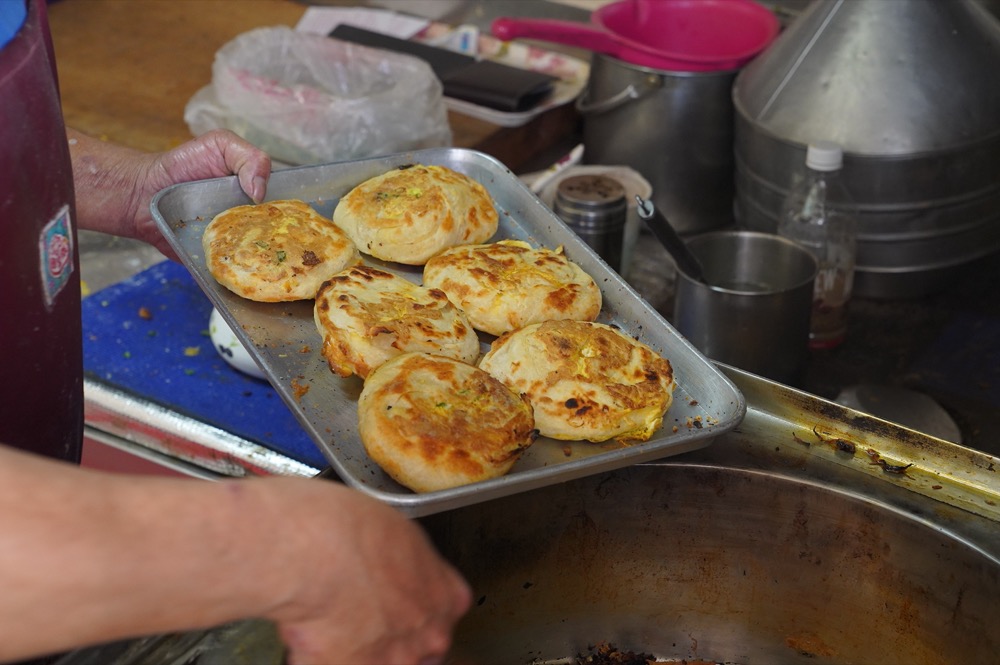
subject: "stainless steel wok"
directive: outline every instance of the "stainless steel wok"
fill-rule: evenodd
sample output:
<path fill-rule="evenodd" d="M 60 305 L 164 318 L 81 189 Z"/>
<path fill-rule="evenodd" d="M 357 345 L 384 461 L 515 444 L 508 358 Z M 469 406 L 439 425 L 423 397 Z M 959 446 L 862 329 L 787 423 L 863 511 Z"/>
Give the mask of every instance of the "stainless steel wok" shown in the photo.
<path fill-rule="evenodd" d="M 907 430 L 732 369 L 730 373 L 752 406 L 742 425 L 707 449 L 660 463 L 637 466 L 440 515 L 425 521 L 441 548 L 468 575 L 478 601 L 457 632 L 452 665 L 561 662 L 600 641 L 668 660 L 695 659 L 737 664 L 772 663 L 996 663 L 1000 637 L 993 628 L 1000 622 L 1000 531 L 995 458 Z"/>
<path fill-rule="evenodd" d="M 986 663 L 1000 654 L 1000 644 L 992 628 L 1000 618 L 997 561 L 917 518 L 813 483 L 793 481 L 772 473 L 683 464 L 638 467 L 545 492 L 515 497 L 435 520 L 445 550 L 456 558 L 476 589 L 478 602 L 459 629 L 452 664 L 549 662 L 584 652 L 600 640 L 667 659 L 699 659 L 729 663 Z"/>

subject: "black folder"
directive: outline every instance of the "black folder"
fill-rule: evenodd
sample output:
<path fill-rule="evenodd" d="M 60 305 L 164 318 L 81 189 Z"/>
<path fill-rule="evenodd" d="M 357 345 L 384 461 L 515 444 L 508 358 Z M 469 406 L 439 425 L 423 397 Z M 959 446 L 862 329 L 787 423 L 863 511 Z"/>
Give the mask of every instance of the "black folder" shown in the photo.
<path fill-rule="evenodd" d="M 489 60 L 478 60 L 473 57 L 430 45 L 398 38 L 343 23 L 329 33 L 330 37 L 367 46 L 403 53 L 420 58 L 428 63 L 442 84 L 445 96 L 506 112 L 522 112 L 532 109 L 550 95 L 557 77 L 509 66 Z"/>

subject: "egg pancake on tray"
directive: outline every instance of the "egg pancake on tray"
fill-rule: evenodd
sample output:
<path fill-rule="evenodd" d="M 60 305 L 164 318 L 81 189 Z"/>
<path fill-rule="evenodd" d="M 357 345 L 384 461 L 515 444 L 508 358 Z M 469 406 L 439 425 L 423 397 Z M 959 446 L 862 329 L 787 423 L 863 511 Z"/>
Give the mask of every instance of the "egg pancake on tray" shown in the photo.
<path fill-rule="evenodd" d="M 536 425 L 541 435 L 562 440 L 584 440 L 596 442 L 614 439 L 621 441 L 646 441 L 661 427 L 664 415 L 670 406 L 674 384 L 673 371 L 670 362 L 645 345 L 609 325 L 593 322 L 569 321 L 549 321 L 517 329 L 496 339 L 478 366 L 517 392 L 526 395 L 532 404 Z"/>
<path fill-rule="evenodd" d="M 207 268 L 217 281 L 231 291 L 247 299 L 263 302 L 283 302 L 313 298 L 323 282 L 347 267 L 360 262 L 360 255 L 354 243 L 330 220 L 322 216 L 306 203 L 298 200 L 279 200 L 258 204 L 233 207 L 215 216 L 206 227 L 202 239 Z"/>
<path fill-rule="evenodd" d="M 368 266 L 360 265 L 343 271 L 324 283 L 317 294 L 314 310 L 315 324 L 323 340 L 322 353 L 334 373 L 344 377 L 355 374 L 365 379 L 372 370 L 400 353 L 420 351 L 435 353 L 473 364 L 479 354 L 479 339 L 470 322 L 448 299 L 442 291 L 419 286 L 400 276 Z"/>
<path fill-rule="evenodd" d="M 504 240 L 490 244 L 464 246 L 446 250 L 430 259 L 424 267 L 423 278 L 425 286 L 441 289 L 469 318 L 476 329 L 496 336 L 541 321 L 568 319 L 593 321 L 601 311 L 602 299 L 600 290 L 592 278 L 578 266 L 565 257 L 561 248 L 554 250 L 533 247 L 527 242 L 516 240 Z"/>
<path fill-rule="evenodd" d="M 515 393 L 485 372 L 471 365 L 433 354 L 407 353 L 395 357 L 377 368 L 366 380 L 358 402 L 359 434 L 367 453 L 392 479 L 417 492 L 427 492 L 451 488 L 504 475 L 537 437 L 531 407 L 526 398 Z"/>
<path fill-rule="evenodd" d="M 499 219 L 490 195 L 482 185 L 465 175 L 443 166 L 427 165 L 408 165 L 392 170 L 361 183 L 340 199 L 333 215 L 334 222 L 345 231 L 362 252 L 382 260 L 412 265 L 422 265 L 431 257 L 445 249 L 459 245 L 485 242 L 496 233 Z"/>

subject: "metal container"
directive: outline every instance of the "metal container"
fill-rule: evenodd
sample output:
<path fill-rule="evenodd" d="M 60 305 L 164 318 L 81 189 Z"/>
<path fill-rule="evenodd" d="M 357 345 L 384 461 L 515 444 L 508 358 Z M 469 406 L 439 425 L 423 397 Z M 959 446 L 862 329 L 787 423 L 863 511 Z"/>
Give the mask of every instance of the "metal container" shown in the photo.
<path fill-rule="evenodd" d="M 817 273 L 817 261 L 809 251 L 787 239 L 776 235 L 744 231 L 717 231 L 696 236 L 686 244 L 702 267 L 706 282 L 699 281 L 678 267 L 673 321 L 679 332 L 710 358 L 784 383 L 795 384 L 800 378 L 807 359 L 814 284 Z"/>
<path fill-rule="evenodd" d="M 560 182 L 557 188 L 554 203 L 554 211 L 582 239 L 600 255 L 612 268 L 621 273 L 627 208 L 624 186 L 613 178 L 602 174 L 573 176 Z"/>
<path fill-rule="evenodd" d="M 940 289 L 965 265 L 1000 248 L 1000 76 L 1000 22 L 975 0 L 818 0 L 808 7 L 764 53 L 742 71 L 734 84 L 737 221 L 750 229 L 774 231 L 781 206 L 803 166 L 807 144 L 816 140 L 833 140 L 844 147 L 844 178 L 859 225 L 855 294 L 865 297 L 903 297 L 924 295 Z"/>
<path fill-rule="evenodd" d="M 623 242 L 620 274 L 628 280 L 636 252 L 636 248 L 642 226 L 642 222 L 638 215 L 636 196 L 643 200 L 651 198 L 652 188 L 649 182 L 636 170 L 628 166 L 574 165 L 566 168 L 563 172 L 556 175 L 538 193 L 539 198 L 550 207 L 555 208 L 555 199 L 557 190 L 564 179 L 578 175 L 603 175 L 613 178 L 623 185 L 627 208 Z"/>
<path fill-rule="evenodd" d="M 590 164 L 627 165 L 640 172 L 653 186 L 653 202 L 672 222 L 680 233 L 693 233 L 732 225 L 734 184 L 732 85 L 738 70 L 703 72 L 672 72 L 634 65 L 606 55 L 594 54 L 588 82 L 576 105 L 583 116 L 584 162 Z"/>

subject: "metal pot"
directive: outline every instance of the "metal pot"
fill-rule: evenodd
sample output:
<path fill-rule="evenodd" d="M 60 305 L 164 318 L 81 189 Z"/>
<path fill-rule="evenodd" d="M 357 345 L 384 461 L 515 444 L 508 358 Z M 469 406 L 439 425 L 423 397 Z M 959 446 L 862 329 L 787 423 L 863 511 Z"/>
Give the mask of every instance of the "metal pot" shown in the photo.
<path fill-rule="evenodd" d="M 754 230 L 774 231 L 781 205 L 803 167 L 807 144 L 816 140 L 833 140 L 844 147 L 844 178 L 853 202 L 839 202 L 858 217 L 859 237 L 855 294 L 870 297 L 903 297 L 924 295 L 942 289 L 961 267 L 1000 248 L 1000 77 L 1000 23 L 979 3 L 972 0 L 817 0 L 789 26 L 768 50 L 741 72 L 734 85 L 737 212 L 740 223 Z"/>
<path fill-rule="evenodd" d="M 626 165 L 640 172 L 653 186 L 653 202 L 683 235 L 732 225 L 734 189 L 733 127 L 734 119 L 732 88 L 738 70 L 703 72 L 680 72 L 659 70 L 632 64 L 601 54 L 594 54 L 587 86 L 577 101 L 577 107 L 583 117 L 584 162 L 589 164 Z"/>

